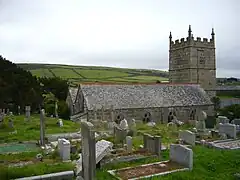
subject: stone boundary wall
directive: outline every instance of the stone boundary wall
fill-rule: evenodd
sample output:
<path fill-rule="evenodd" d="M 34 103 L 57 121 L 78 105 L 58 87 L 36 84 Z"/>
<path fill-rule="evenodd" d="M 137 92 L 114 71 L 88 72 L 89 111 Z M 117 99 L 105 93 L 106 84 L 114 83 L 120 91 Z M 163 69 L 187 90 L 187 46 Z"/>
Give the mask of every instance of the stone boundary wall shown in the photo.
<path fill-rule="evenodd" d="M 16 179 L 17 180 L 57 180 L 61 179 L 68 180 L 72 180 L 74 177 L 74 171 L 63 171 L 65 172 L 61 172 L 48 174 L 43 175 L 35 176 L 20 178 Z"/>

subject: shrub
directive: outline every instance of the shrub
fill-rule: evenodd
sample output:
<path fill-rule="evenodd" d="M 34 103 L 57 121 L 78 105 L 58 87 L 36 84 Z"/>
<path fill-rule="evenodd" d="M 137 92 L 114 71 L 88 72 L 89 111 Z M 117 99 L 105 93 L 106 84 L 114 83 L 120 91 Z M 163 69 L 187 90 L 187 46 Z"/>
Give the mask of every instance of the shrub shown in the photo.
<path fill-rule="evenodd" d="M 70 119 L 70 109 L 68 107 L 67 103 L 64 101 L 59 101 L 58 105 L 58 109 L 59 117 L 63 119 Z"/>

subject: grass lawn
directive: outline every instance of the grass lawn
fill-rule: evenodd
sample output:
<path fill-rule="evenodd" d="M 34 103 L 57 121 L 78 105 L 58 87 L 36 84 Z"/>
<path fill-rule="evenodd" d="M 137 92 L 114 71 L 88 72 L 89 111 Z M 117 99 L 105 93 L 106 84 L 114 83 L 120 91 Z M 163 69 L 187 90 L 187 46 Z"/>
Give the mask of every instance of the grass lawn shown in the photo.
<path fill-rule="evenodd" d="M 32 176 L 41 175 L 52 173 L 56 173 L 57 172 L 73 170 L 74 169 L 74 165 L 72 163 L 54 162 L 56 163 L 42 162 L 37 162 L 39 163 L 23 166 L 25 167 L 13 167 L 1 166 L 0 164 L 0 178 L 1 180 L 5 180 L 19 178 Z"/>
<path fill-rule="evenodd" d="M 15 116 L 14 119 L 14 129 L 9 128 L 8 125 L 8 117 L 6 117 L 4 123 L 0 128 L 0 143 L 16 142 L 20 141 L 24 141 L 39 140 L 40 136 L 40 115 L 34 115 L 36 114 L 32 115 L 31 116 L 31 121 L 29 122 L 25 122 L 24 118 L 26 117 L 24 116 Z M 63 122 L 64 126 L 62 128 L 58 127 L 57 123 L 57 119 L 53 118 L 46 117 L 45 121 L 46 125 L 46 129 L 45 133 L 47 134 L 62 133 L 71 132 L 75 132 L 80 130 L 80 124 L 73 122 L 69 120 L 63 120 Z M 9 132 L 14 132 L 12 131 L 16 130 L 18 134 L 12 134 Z"/>
<path fill-rule="evenodd" d="M 220 180 L 229 180 L 234 179 L 232 174 L 240 172 L 240 150 L 219 150 L 211 149 L 204 147 L 200 146 L 196 146 L 193 148 L 194 156 L 194 161 L 193 170 L 189 171 L 174 173 L 170 175 L 162 176 L 161 175 L 161 179 L 166 180 L 210 180 L 208 179 L 215 180 L 213 179 Z M 108 174 L 107 170 L 119 168 L 129 167 L 133 167 L 138 165 L 147 163 L 156 162 L 156 159 L 150 159 L 148 160 L 143 160 L 135 162 L 125 163 L 120 163 L 112 165 L 109 165 L 100 170 L 97 171 L 97 180 L 117 179 Z M 161 161 L 168 159 L 168 151 L 164 151 Z M 156 180 L 160 179 L 158 176 L 153 178 L 147 178 L 150 180 Z"/>

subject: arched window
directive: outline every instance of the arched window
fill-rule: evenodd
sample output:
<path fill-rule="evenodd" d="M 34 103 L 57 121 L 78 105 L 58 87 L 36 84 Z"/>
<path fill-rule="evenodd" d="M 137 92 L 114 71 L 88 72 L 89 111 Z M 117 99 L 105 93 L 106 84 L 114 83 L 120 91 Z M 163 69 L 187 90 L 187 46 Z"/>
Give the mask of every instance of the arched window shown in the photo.
<path fill-rule="evenodd" d="M 195 120 L 196 110 L 192 110 L 190 114 L 190 118 L 189 116 L 190 120 Z"/>
<path fill-rule="evenodd" d="M 169 112 L 168 119 L 168 123 L 171 122 L 172 122 L 174 114 L 172 113 L 174 112 Z"/>
<path fill-rule="evenodd" d="M 146 112 L 144 115 L 143 119 L 143 123 L 147 123 L 151 121 L 151 113 L 150 112 Z"/>
<path fill-rule="evenodd" d="M 118 114 L 116 117 L 115 123 L 116 122 L 118 124 L 120 124 L 121 120 L 125 119 L 123 118 L 125 117 L 121 114 Z"/>

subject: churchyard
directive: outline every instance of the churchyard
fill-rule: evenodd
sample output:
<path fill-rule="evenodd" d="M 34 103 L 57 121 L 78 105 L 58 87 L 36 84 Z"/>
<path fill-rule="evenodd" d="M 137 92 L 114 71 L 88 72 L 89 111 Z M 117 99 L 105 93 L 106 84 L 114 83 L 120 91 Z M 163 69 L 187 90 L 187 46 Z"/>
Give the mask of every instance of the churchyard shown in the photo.
<path fill-rule="evenodd" d="M 240 171 L 240 166 L 239 121 L 235 120 L 230 124 L 227 118 L 221 116 L 217 118 L 217 123 L 215 128 L 209 129 L 205 127 L 204 121 L 206 118 L 204 112 L 200 115 L 199 121 L 190 124 L 177 121 L 176 118 L 171 122 L 167 124 L 157 124 L 152 121 L 148 122 L 137 121 L 125 118 L 120 122 L 106 121 L 101 121 L 97 122 L 89 120 L 73 122 L 69 120 L 60 120 L 55 117 L 46 117 L 43 109 L 39 114 L 14 115 L 9 112 L 1 116 L 0 143 L 0 179 L 14 179 L 26 177 L 38 179 L 56 178 L 69 179 L 124 179 L 136 179 L 140 178 L 151 179 L 171 179 L 207 179 L 234 179 Z"/>

